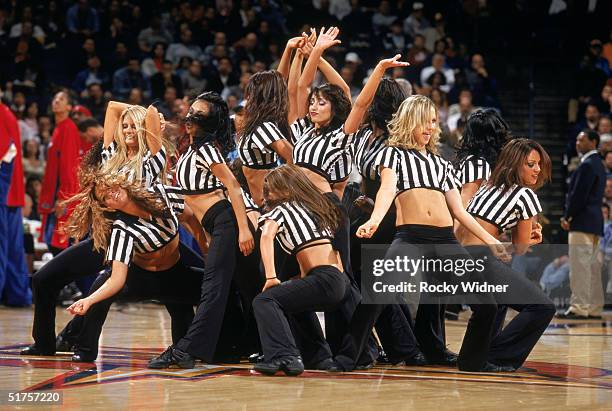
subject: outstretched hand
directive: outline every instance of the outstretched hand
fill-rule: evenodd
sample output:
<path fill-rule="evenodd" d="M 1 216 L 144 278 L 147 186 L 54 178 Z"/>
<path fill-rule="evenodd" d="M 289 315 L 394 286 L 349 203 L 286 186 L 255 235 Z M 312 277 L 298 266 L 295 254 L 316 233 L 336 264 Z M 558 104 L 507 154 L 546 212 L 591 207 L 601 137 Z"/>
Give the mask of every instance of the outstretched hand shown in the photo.
<path fill-rule="evenodd" d="M 396 54 L 394 57 L 386 59 L 379 61 L 378 66 L 385 70 L 389 68 L 400 67 L 406 67 L 410 65 L 408 62 L 400 61 L 398 60 L 401 58 L 401 54 Z"/>
<path fill-rule="evenodd" d="M 319 35 L 317 39 L 315 47 L 326 49 L 341 43 L 341 41 L 336 39 L 339 33 L 339 29 L 336 27 L 331 27 L 326 31 L 324 27 L 320 31 Z"/>

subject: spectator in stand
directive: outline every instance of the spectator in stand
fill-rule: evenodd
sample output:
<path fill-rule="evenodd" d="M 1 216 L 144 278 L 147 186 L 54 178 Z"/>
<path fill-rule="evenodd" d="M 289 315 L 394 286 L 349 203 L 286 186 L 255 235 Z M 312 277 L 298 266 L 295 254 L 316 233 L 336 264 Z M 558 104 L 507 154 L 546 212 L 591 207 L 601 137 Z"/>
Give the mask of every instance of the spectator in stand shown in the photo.
<path fill-rule="evenodd" d="M 165 88 L 163 100 L 157 107 L 159 112 L 167 119 L 173 118 L 173 110 L 175 102 L 177 99 L 177 92 L 175 88 L 171 86 Z"/>
<path fill-rule="evenodd" d="M 87 88 L 86 97 L 82 99 L 83 103 L 92 113 L 92 117 L 102 123 L 104 119 L 105 114 L 107 105 L 109 100 L 105 94 L 101 84 L 97 83 L 91 83 Z"/>
<path fill-rule="evenodd" d="M 18 123 L 16 118 L 7 106 L 0 102 L 0 226 L 2 230 L 0 237 L 0 303 L 10 306 L 29 306 L 32 302 L 32 297 L 29 285 L 29 276 L 25 254 L 22 209 L 25 203 L 24 177 L 22 167 L 21 143 Z"/>
<path fill-rule="evenodd" d="M 169 31 L 162 27 L 162 21 L 160 16 L 154 15 L 151 19 L 150 26 L 142 30 L 138 35 L 138 42 L 140 50 L 146 53 L 150 53 L 153 47 L 158 43 L 169 44 L 173 42 L 173 38 Z"/>
<path fill-rule="evenodd" d="M 188 57 L 194 60 L 201 60 L 203 56 L 202 49 L 192 41 L 193 36 L 191 31 L 186 24 L 185 25 L 181 25 L 180 42 L 170 44 L 166 52 L 166 59 L 172 62 L 174 66 L 178 66 L 179 61 L 184 57 Z"/>
<path fill-rule="evenodd" d="M 235 74 L 234 74 L 231 60 L 227 57 L 222 57 L 224 58 L 219 59 L 216 73 L 211 74 L 208 78 L 208 82 L 206 87 L 207 91 L 213 91 L 221 94 L 226 87 L 230 87 L 237 84 L 239 82 Z"/>
<path fill-rule="evenodd" d="M 131 56 L 128 61 L 128 65 L 116 71 L 113 76 L 113 96 L 121 100 L 126 100 L 131 89 L 138 88 L 144 91 L 148 91 L 148 84 L 141 72 L 139 59 L 135 56 Z"/>
<path fill-rule="evenodd" d="M 414 38 L 412 45 L 409 47 L 406 59 L 409 62 L 412 69 L 408 72 L 411 76 L 410 81 L 414 83 L 419 80 L 418 74 L 424 66 L 429 57 L 429 51 L 425 47 L 425 39 L 423 35 L 418 34 Z"/>
<path fill-rule="evenodd" d="M 190 64 L 189 69 L 183 74 L 182 79 L 183 90 L 184 94 L 190 98 L 194 98 L 205 90 L 207 81 L 202 74 L 202 66 L 201 62 L 197 60 L 193 60 Z"/>
<path fill-rule="evenodd" d="M 40 221 L 40 216 L 38 212 L 38 202 L 40 195 L 42 187 L 41 178 L 36 176 L 26 178 L 26 192 L 30 197 L 32 201 L 32 210 L 30 214 L 24 217 L 34 220 Z"/>
<path fill-rule="evenodd" d="M 490 76 L 485 66 L 485 62 L 483 56 L 477 52 L 471 59 L 471 65 L 465 72 L 467 82 L 472 92 L 475 105 L 489 107 L 499 107 L 495 82 Z"/>
<path fill-rule="evenodd" d="M 67 64 L 71 64 L 72 73 L 75 75 L 82 70 L 86 69 L 88 60 L 92 57 L 97 56 L 96 44 L 93 38 L 87 37 L 81 44 L 81 48 L 76 54 L 76 56 L 72 56 L 71 61 Z"/>
<path fill-rule="evenodd" d="M 574 96 L 578 101 L 579 105 L 583 105 L 589 103 L 593 99 L 600 95 L 603 87 L 606 83 L 607 77 L 603 70 L 597 67 L 593 57 L 588 55 L 585 55 L 582 60 L 578 71 L 574 77 L 575 79 L 575 87 Z"/>
<path fill-rule="evenodd" d="M 241 73 L 239 80 L 239 84 L 235 85 L 225 88 L 221 98 L 228 99 L 229 96 L 235 96 L 239 104 L 244 98 L 244 94 L 246 86 L 252 74 L 249 70 L 245 72 Z"/>
<path fill-rule="evenodd" d="M 603 234 L 603 221 L 601 206 L 606 184 L 606 175 L 603 163 L 597 152 L 599 141 L 599 135 L 593 130 L 585 129 L 578 136 L 576 143 L 576 149 L 581 155 L 580 164 L 571 177 L 565 207 L 564 215 L 561 221 L 561 228 L 569 231 L 570 287 L 572 292 L 569 309 L 558 317 L 568 319 L 600 318 L 603 307 L 603 291 L 601 277 L 601 265 L 597 260 L 597 252 L 599 239 Z"/>
<path fill-rule="evenodd" d="M 608 134 L 612 132 L 612 123 L 610 117 L 606 115 L 602 115 L 604 116 L 601 116 L 597 124 L 596 130 L 599 135 L 601 136 L 605 134 Z"/>
<path fill-rule="evenodd" d="M 21 119 L 25 117 L 26 107 L 27 109 L 26 102 L 26 98 L 24 93 L 20 91 L 16 91 L 13 96 L 12 103 L 10 106 L 11 110 L 18 119 Z"/>
<path fill-rule="evenodd" d="M 448 112 L 448 117 L 447 124 L 448 128 L 451 133 L 457 129 L 457 125 L 460 120 L 464 123 L 466 123 L 468 118 L 471 113 L 478 108 L 473 105 L 472 98 L 472 94 L 469 89 L 465 89 L 460 92 L 459 97 L 459 102 L 450 106 Z"/>
<path fill-rule="evenodd" d="M 612 84 L 606 84 L 602 89 L 600 96 L 596 99 L 596 103 L 600 112 L 608 115 L 612 115 Z"/>
<path fill-rule="evenodd" d="M 99 30 L 99 20 L 97 11 L 89 5 L 88 0 L 78 0 L 76 4 L 69 8 L 66 15 L 66 27 L 70 33 L 82 35 L 88 37 L 96 34 Z"/>
<path fill-rule="evenodd" d="M 25 178 L 36 176 L 40 178 L 44 175 L 45 165 L 45 161 L 41 159 L 40 146 L 38 139 L 34 138 L 35 139 L 23 140 L 23 170 Z"/>
<path fill-rule="evenodd" d="M 391 11 L 391 6 L 389 0 L 384 0 L 380 2 L 377 10 L 372 17 L 372 28 L 376 36 L 383 36 L 387 32 L 389 27 L 397 18 Z"/>
<path fill-rule="evenodd" d="M 165 94 L 166 88 L 173 87 L 179 97 L 183 97 L 182 83 L 180 77 L 173 73 L 173 67 L 171 62 L 167 60 L 164 60 L 161 71 L 153 76 L 151 79 L 151 98 L 154 100 L 163 99 Z"/>
<path fill-rule="evenodd" d="M 97 142 L 102 140 L 104 130 L 100 123 L 93 118 L 87 118 L 77 123 L 77 127 L 79 131 L 81 140 L 85 146 L 89 145 L 94 146 Z M 81 153 L 81 157 L 84 153 Z"/>
<path fill-rule="evenodd" d="M 38 119 L 38 138 L 41 144 L 41 151 L 42 159 L 47 159 L 47 148 L 51 140 L 52 128 L 51 118 L 47 115 L 41 115 Z"/>
<path fill-rule="evenodd" d="M 29 5 L 27 5 L 23 8 L 20 22 L 12 25 L 9 34 L 9 38 L 17 38 L 22 35 L 24 26 L 28 24 L 32 26 L 32 34 L 35 39 L 41 44 L 45 44 L 45 39 L 46 35 L 43 29 L 32 21 L 32 7 Z"/>
<path fill-rule="evenodd" d="M 113 74 L 118 70 L 128 65 L 129 58 L 131 57 L 130 52 L 126 44 L 122 42 L 118 42 L 115 47 L 114 53 L 109 56 L 105 57 L 103 68 L 109 73 Z"/>
<path fill-rule="evenodd" d="M 386 33 L 383 38 L 383 45 L 388 54 L 402 54 L 406 49 L 410 41 L 410 37 L 405 34 L 402 29 L 402 23 L 397 17 L 391 24 L 389 32 Z"/>
<path fill-rule="evenodd" d="M 596 67 L 604 72 L 607 77 L 612 76 L 612 71 L 609 63 L 607 59 L 602 56 L 603 47 L 602 42 L 598 39 L 594 39 L 590 41 L 589 48 L 589 52 L 593 60 Z"/>
<path fill-rule="evenodd" d="M 354 73 L 353 69 L 345 65 L 340 71 L 340 75 L 344 81 L 348 86 L 350 90 L 351 99 L 354 100 L 359 94 L 361 90 L 355 84 L 354 77 Z"/>
<path fill-rule="evenodd" d="M 21 138 L 24 142 L 25 141 L 36 138 L 38 131 L 38 121 L 37 119 L 39 110 L 38 109 L 38 102 L 33 101 L 28 103 L 25 114 L 22 119 L 19 120 L 19 126 Z"/>
<path fill-rule="evenodd" d="M 418 34 L 425 36 L 425 30 L 431 26 L 428 20 L 424 16 L 424 7 L 423 3 L 419 2 L 414 2 L 412 7 L 412 11 L 410 15 L 405 19 L 404 24 L 404 32 L 411 36 L 413 39 Z"/>
<path fill-rule="evenodd" d="M 604 157 L 604 162 L 606 169 L 607 178 L 609 179 L 612 175 L 612 152 L 611 150 L 607 150 L 604 154 L 603 159 Z"/>
<path fill-rule="evenodd" d="M 439 40 L 443 40 L 446 36 L 446 31 L 444 18 L 441 13 L 437 12 L 434 16 L 434 25 L 426 28 L 422 30 L 422 34 L 424 35 L 425 39 L 425 47 L 430 50 L 434 50 L 435 49 L 435 45 Z M 434 52 L 441 52 L 436 50 Z"/>
<path fill-rule="evenodd" d="M 79 72 L 72 84 L 72 88 L 78 93 L 80 94 L 90 85 L 94 83 L 102 84 L 106 88 L 110 83 L 110 79 L 107 73 L 103 72 L 100 68 L 101 64 L 100 60 L 98 56 L 91 56 L 87 61 L 88 68 Z"/>
<path fill-rule="evenodd" d="M 440 86 L 440 89 L 447 93 L 448 93 L 455 83 L 455 78 L 453 70 L 446 67 L 445 56 L 442 54 L 437 53 L 432 56 L 432 65 L 424 68 L 421 72 L 420 78 L 422 86 L 432 86 L 432 77 L 436 74 L 441 74 L 444 78 L 444 84 Z"/>
<path fill-rule="evenodd" d="M 612 206 L 612 178 L 607 178 L 605 187 L 604 192 L 604 203 L 609 205 Z"/>
<path fill-rule="evenodd" d="M 570 135 L 568 139 L 567 152 L 570 160 L 578 155 L 576 148 L 576 139 L 579 134 L 585 129 L 596 130 L 599 122 L 600 116 L 600 112 L 595 104 L 590 103 L 586 105 L 584 115 L 584 119 L 577 123 Z"/>
<path fill-rule="evenodd" d="M 257 60 L 262 60 L 262 53 L 258 41 L 258 37 L 254 32 L 250 32 L 243 38 L 234 46 L 236 59 L 239 61 L 246 59 L 253 63 Z M 216 51 L 220 46 L 215 46 Z M 218 58 L 214 54 L 213 52 L 213 57 Z"/>
<path fill-rule="evenodd" d="M 158 42 L 153 47 L 149 57 L 144 59 L 141 65 L 141 70 L 146 79 L 149 79 L 153 76 L 161 71 L 165 56 L 166 52 L 166 46 L 164 43 Z"/>
<path fill-rule="evenodd" d="M 441 90 L 437 88 L 433 88 L 430 93 L 430 97 L 436 105 L 438 109 L 438 121 L 440 125 L 443 129 L 447 128 L 447 124 L 449 108 L 446 94 Z"/>
<path fill-rule="evenodd" d="M 144 106 L 144 98 L 142 90 L 138 88 L 134 88 L 130 90 L 126 103 L 132 105 L 139 105 Z"/>
<path fill-rule="evenodd" d="M 82 105 L 76 105 L 72 108 L 70 116 L 73 121 L 76 124 L 80 121 L 85 118 L 92 117 L 92 114 L 90 110 L 86 107 Z"/>

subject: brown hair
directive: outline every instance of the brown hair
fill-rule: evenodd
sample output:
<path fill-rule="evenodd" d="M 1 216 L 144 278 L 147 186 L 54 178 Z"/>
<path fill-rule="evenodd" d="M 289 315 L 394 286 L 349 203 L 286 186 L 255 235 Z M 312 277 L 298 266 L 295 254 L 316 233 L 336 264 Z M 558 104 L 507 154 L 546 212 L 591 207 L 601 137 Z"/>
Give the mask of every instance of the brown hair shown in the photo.
<path fill-rule="evenodd" d="M 320 230 L 327 229 L 335 233 L 340 221 L 341 215 L 336 206 L 325 196 L 320 191 L 306 176 L 297 166 L 285 164 L 267 173 L 264 180 L 264 196 L 267 197 L 267 193 L 273 191 L 284 198 L 273 202 L 266 202 L 267 208 L 272 208 L 280 203 L 289 202 L 295 202 L 304 207 L 313 214 L 316 226 Z"/>
<path fill-rule="evenodd" d="M 96 189 L 106 190 L 117 186 L 126 190 L 128 194 L 128 198 L 139 207 L 155 217 L 167 218 L 171 216 L 166 204 L 154 193 L 147 190 L 140 181 L 129 181 L 126 174 L 106 174 L 91 168 L 82 168 L 79 172 L 79 181 L 82 189 L 78 194 L 64 201 L 64 205 L 78 202 L 68 220 L 66 232 L 71 238 L 81 239 L 90 231 L 94 244 L 94 249 L 100 251 L 106 249 L 114 218 L 113 210 L 107 207 L 96 195 Z"/>
<path fill-rule="evenodd" d="M 529 188 L 536 190 L 541 187 L 547 182 L 551 180 L 551 169 L 552 167 L 550 158 L 542 146 L 533 140 L 526 138 L 517 138 L 510 141 L 504 145 L 497 159 L 496 165 L 487 183 L 490 187 L 503 187 L 503 192 L 505 192 L 515 185 L 524 186 L 526 185 L 521 181 L 519 173 L 520 168 L 524 163 L 531 152 L 534 150 L 538 152 L 540 156 L 540 166 L 541 170 L 535 185 Z"/>
<path fill-rule="evenodd" d="M 312 98 L 322 98 L 329 101 L 331 106 L 331 114 L 329 124 L 320 128 L 316 131 L 319 135 L 342 127 L 349 115 L 351 110 L 351 101 L 346 95 L 342 88 L 334 84 L 325 83 L 325 84 L 312 88 L 307 99 L 309 105 Z"/>
<path fill-rule="evenodd" d="M 250 135 L 260 126 L 265 122 L 270 122 L 275 123 L 283 135 L 288 138 L 290 134 L 288 119 L 288 92 L 287 85 L 281 74 L 275 70 L 271 70 L 254 74 L 250 79 L 245 89 L 245 99 L 247 100 L 244 112 L 244 124 L 242 136 Z"/>

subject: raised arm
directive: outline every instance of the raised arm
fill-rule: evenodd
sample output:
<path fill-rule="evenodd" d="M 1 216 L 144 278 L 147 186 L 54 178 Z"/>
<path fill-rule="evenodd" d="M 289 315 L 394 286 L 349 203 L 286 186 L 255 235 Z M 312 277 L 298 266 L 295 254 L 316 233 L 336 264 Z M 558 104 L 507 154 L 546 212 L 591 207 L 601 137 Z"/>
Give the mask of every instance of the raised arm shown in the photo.
<path fill-rule="evenodd" d="M 254 246 L 254 240 L 248 224 L 248 218 L 246 214 L 246 209 L 239 184 L 228 166 L 224 163 L 216 163 L 210 167 L 213 173 L 227 189 L 233 210 L 237 220 L 239 231 L 239 246 L 240 250 L 245 256 L 250 254 L 253 250 Z"/>
<path fill-rule="evenodd" d="M 315 46 L 309 56 L 306 64 L 298 82 L 298 107 L 299 111 L 298 116 L 301 117 L 306 116 L 308 104 L 307 99 L 308 93 L 308 89 L 313 81 L 319 64 L 320 58 L 325 50 L 337 44 L 340 44 L 340 40 L 335 40 L 339 32 L 339 28 L 332 27 L 325 32 L 323 27 L 321 30 L 320 34 L 317 39 Z"/>
<path fill-rule="evenodd" d="M 146 139 L 147 145 L 152 155 L 155 155 L 160 150 L 162 146 L 161 127 L 161 123 L 159 114 L 156 108 L 151 104 L 147 109 L 145 117 L 145 121 Z"/>
<path fill-rule="evenodd" d="M 126 281 L 128 270 L 128 265 L 116 260 L 112 262 L 112 268 L 111 275 L 104 284 L 89 296 L 74 303 L 66 309 L 73 315 L 85 315 L 89 308 L 94 304 L 109 298 L 118 293 L 123 287 Z"/>
<path fill-rule="evenodd" d="M 288 118 L 288 123 L 291 124 L 299 117 L 298 100 L 298 83 L 301 73 L 304 55 L 298 48 L 294 56 L 289 73 L 288 84 L 289 105 Z"/>
<path fill-rule="evenodd" d="M 318 68 L 326 79 L 328 83 L 339 86 L 343 91 L 349 100 L 351 100 L 350 88 L 348 85 L 334 67 L 322 57 L 319 60 Z"/>
<path fill-rule="evenodd" d="M 364 116 L 373 99 L 379 84 L 386 70 L 393 67 L 404 67 L 409 65 L 409 63 L 399 61 L 401 55 L 397 53 L 393 58 L 381 60 L 377 65 L 370 76 L 366 84 L 352 106 L 351 111 L 344 124 L 344 132 L 347 134 L 353 133 L 357 131 L 361 125 Z"/>
<path fill-rule="evenodd" d="M 285 80 L 287 80 L 290 72 L 291 58 L 292 51 L 298 47 L 299 43 L 302 39 L 301 35 L 300 37 L 296 37 L 289 39 L 283 52 L 277 71 L 282 75 Z"/>
<path fill-rule="evenodd" d="M 105 115 L 104 123 L 103 144 L 104 148 L 109 147 L 113 141 L 114 137 L 118 124 L 121 113 L 126 109 L 130 107 L 130 105 L 116 101 L 109 101 Z"/>
<path fill-rule="evenodd" d="M 266 220 L 262 229 L 260 240 L 260 250 L 265 272 L 266 280 L 263 290 L 273 287 L 281 283 L 277 278 L 275 269 L 274 246 L 274 240 L 279 227 L 275 221 L 270 220 Z"/>

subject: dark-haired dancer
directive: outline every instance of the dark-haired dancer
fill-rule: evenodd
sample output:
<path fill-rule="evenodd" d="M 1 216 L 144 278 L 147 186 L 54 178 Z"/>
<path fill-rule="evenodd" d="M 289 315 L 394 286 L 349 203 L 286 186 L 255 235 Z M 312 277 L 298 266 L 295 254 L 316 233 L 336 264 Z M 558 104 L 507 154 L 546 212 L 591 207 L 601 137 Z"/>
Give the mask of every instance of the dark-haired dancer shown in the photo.
<path fill-rule="evenodd" d="M 482 228 L 465 210 L 462 205 L 455 171 L 451 164 L 436 155 L 436 145 L 440 131 L 437 120 L 437 110 L 432 100 L 422 96 L 411 96 L 404 101 L 389 125 L 389 146 L 381 151 L 376 161 L 381 177 L 381 186 L 377 194 L 374 210 L 369 220 L 358 229 L 357 236 L 369 238 L 376 231 L 394 198 L 398 215 L 396 237 L 384 258 L 402 255 L 403 244 L 413 244 L 426 258 L 471 258 L 454 237 L 452 228 L 453 216 L 485 243 L 495 245 L 497 252 L 502 254 L 503 247 L 500 242 Z M 493 303 L 489 305 L 472 304 L 474 312 L 465 335 L 459 356 L 480 369 L 485 368 L 486 355 L 482 353 L 482 347 L 488 347 L 492 325 L 497 308 L 489 294 L 478 295 L 482 303 Z M 357 356 L 362 351 L 369 334 L 384 305 L 366 305 L 360 304 L 351 323 L 351 333 L 356 344 Z M 431 361 L 444 354 L 445 345 L 437 346 L 433 339 L 430 346 L 421 342 L 421 348 Z M 432 244 L 446 244 L 445 249 L 431 248 Z M 433 316 L 439 319 L 438 310 L 432 310 Z"/>
<path fill-rule="evenodd" d="M 551 162 L 549 156 L 539 144 L 532 140 L 521 138 L 512 140 L 506 144 L 499 155 L 497 164 L 488 180 L 476 193 L 470 202 L 467 209 L 487 232 L 496 237 L 506 230 L 512 230 L 512 241 L 516 255 L 524 254 L 529 246 L 542 242 L 541 228 L 534 218 L 542 211 L 535 190 L 551 179 Z M 521 367 L 554 315 L 555 307 L 537 285 L 498 260 L 481 240 L 460 226 L 457 232 L 457 237 L 472 256 L 486 261 L 484 276 L 487 281 L 493 284 L 508 285 L 507 292 L 495 294 L 495 300 L 500 307 L 507 306 L 519 312 L 505 328 L 501 329 L 502 323 L 494 330 L 490 348 L 487 351 L 487 361 L 497 367 L 499 371 L 513 371 Z M 474 370 L 472 364 L 462 362 L 460 357 L 459 369 L 470 371 Z"/>
<path fill-rule="evenodd" d="M 191 106 L 185 122 L 191 144 L 186 153 L 180 157 L 176 170 L 177 182 L 182 188 L 186 201 L 210 238 L 200 302 L 194 319 L 186 335 L 177 343 L 149 362 L 149 368 L 167 368 L 173 366 L 192 369 L 196 358 L 213 363 L 232 280 L 242 281 L 241 273 L 235 272 L 239 252 L 246 256 L 254 250 L 254 238 L 250 229 L 240 185 L 225 162 L 223 153 L 229 152 L 233 146 L 230 130 L 230 123 L 227 105 L 217 93 L 207 92 L 198 96 Z M 225 198 L 224 189 L 228 193 L 231 203 Z"/>
<path fill-rule="evenodd" d="M 259 218 L 262 224 L 261 251 L 266 277 L 263 292 L 254 299 L 253 306 L 261 340 L 265 361 L 255 365 L 254 370 L 270 375 L 282 370 L 287 375 L 300 375 L 305 369 L 287 319 L 286 314 L 314 311 L 329 311 L 335 309 L 343 300 L 350 285 L 348 277 L 340 270 L 340 262 L 330 242 L 340 218 L 338 210 L 327 197 L 322 195 L 316 186 L 295 166 L 285 165 L 272 171 L 266 176 L 264 184 L 264 195 L 272 210 Z M 282 283 L 277 279 L 274 257 L 274 238 L 279 240 L 284 250 L 296 256 L 300 269 L 300 279 L 293 279 Z"/>
<path fill-rule="evenodd" d="M 239 156 L 243 164 L 243 171 L 248 183 L 250 194 L 260 207 L 263 203 L 263 180 L 266 173 L 277 165 L 279 156 L 287 163 L 292 163 L 291 145 L 289 141 L 290 131 L 288 121 L 288 97 L 287 86 L 281 74 L 276 71 L 266 71 L 252 75 L 246 87 L 245 92 L 246 105 L 244 112 L 243 128 L 238 146 Z"/>

